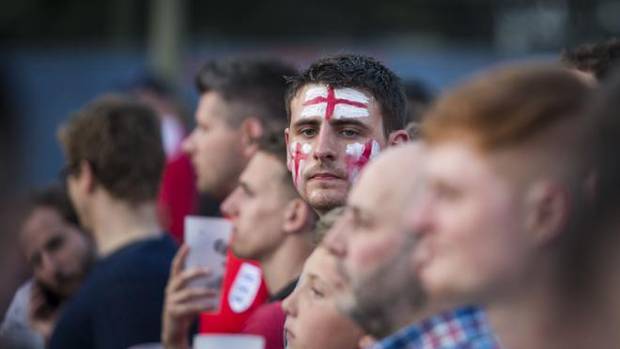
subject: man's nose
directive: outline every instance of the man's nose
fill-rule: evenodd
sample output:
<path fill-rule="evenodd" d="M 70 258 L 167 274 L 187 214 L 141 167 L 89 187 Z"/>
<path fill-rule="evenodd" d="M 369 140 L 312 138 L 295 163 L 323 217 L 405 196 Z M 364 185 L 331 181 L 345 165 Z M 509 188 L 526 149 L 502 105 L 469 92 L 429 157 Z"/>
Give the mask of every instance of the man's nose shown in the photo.
<path fill-rule="evenodd" d="M 191 154 L 191 153 L 193 150 L 193 141 L 194 135 L 196 131 L 194 129 L 182 142 L 181 147 L 182 151 L 187 154 Z"/>
<path fill-rule="evenodd" d="M 337 147 L 336 136 L 330 125 L 325 122 L 321 125 L 314 146 L 313 156 L 318 160 L 323 161 L 335 161 L 337 152 L 336 147 Z"/>

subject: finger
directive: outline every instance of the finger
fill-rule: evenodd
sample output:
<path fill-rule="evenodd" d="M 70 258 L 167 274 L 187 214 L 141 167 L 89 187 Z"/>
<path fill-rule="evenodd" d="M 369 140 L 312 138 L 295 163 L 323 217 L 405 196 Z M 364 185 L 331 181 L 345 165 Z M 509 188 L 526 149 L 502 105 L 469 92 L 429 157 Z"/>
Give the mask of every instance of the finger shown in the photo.
<path fill-rule="evenodd" d="M 172 264 L 171 263 L 171 268 L 170 275 L 171 273 L 171 278 L 175 275 L 179 274 L 184 268 L 185 263 L 187 256 L 189 252 L 189 246 L 185 244 L 182 244 L 174 258 Z"/>
<path fill-rule="evenodd" d="M 192 316 L 195 316 L 202 312 L 214 310 L 216 307 L 211 303 L 206 302 L 202 300 L 193 302 L 181 304 L 169 308 L 169 313 L 172 317 L 177 318 Z"/>
<path fill-rule="evenodd" d="M 207 277 L 212 274 L 207 268 L 201 267 L 194 267 L 189 269 L 184 270 L 169 281 L 167 292 L 176 292 L 179 290 L 186 288 L 189 283 L 200 278 Z"/>
<path fill-rule="evenodd" d="M 213 300 L 217 296 L 218 292 L 214 290 L 206 288 L 188 288 L 175 293 L 171 294 L 167 301 L 168 304 L 173 306 L 179 304 L 196 301 L 197 300 L 205 300 L 203 301 Z"/>

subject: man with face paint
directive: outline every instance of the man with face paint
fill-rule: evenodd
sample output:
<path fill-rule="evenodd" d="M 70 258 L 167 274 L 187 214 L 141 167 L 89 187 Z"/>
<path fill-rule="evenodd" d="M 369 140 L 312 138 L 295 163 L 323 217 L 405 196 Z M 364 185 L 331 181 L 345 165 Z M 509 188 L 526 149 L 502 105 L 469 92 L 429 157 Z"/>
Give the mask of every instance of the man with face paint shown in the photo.
<path fill-rule="evenodd" d="M 363 171 L 359 181 L 355 183 L 347 202 L 344 213 L 327 235 L 323 245 L 337 258 L 340 272 L 350 286 L 351 292 L 341 292 L 337 297 L 337 304 L 341 311 L 351 317 L 369 334 L 379 340 L 377 348 L 494 348 L 494 342 L 487 327 L 483 313 L 472 307 L 460 307 L 450 310 L 450 305 L 430 303 L 417 276 L 417 266 L 413 260 L 416 242 L 415 236 L 405 232 L 403 219 L 408 203 L 414 200 L 421 187 L 424 149 L 421 144 L 415 143 L 393 148 L 383 153 Z M 401 177 L 403 172 L 408 174 L 406 178 Z"/>
<path fill-rule="evenodd" d="M 286 96 L 286 106 L 290 123 L 285 132 L 288 154 L 287 164 L 298 192 L 319 215 L 344 204 L 351 185 L 365 164 L 386 147 L 408 141 L 409 137 L 405 131 L 406 101 L 400 80 L 393 72 L 372 58 L 358 55 L 338 55 L 318 60 L 302 73 L 289 79 L 290 83 Z"/>

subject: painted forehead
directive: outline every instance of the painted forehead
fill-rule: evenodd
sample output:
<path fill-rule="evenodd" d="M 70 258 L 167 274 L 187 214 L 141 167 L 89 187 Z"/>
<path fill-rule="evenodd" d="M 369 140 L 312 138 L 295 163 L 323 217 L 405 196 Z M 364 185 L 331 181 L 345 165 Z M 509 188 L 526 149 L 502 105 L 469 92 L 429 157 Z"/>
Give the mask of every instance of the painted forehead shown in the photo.
<path fill-rule="evenodd" d="M 302 103 L 302 109 L 300 114 L 300 118 L 306 118 L 319 117 L 326 120 L 354 118 L 366 118 L 370 116 L 369 107 L 371 99 L 366 93 L 359 89 L 351 88 L 334 88 L 329 85 L 323 85 L 313 84 L 307 86 L 301 95 Z"/>

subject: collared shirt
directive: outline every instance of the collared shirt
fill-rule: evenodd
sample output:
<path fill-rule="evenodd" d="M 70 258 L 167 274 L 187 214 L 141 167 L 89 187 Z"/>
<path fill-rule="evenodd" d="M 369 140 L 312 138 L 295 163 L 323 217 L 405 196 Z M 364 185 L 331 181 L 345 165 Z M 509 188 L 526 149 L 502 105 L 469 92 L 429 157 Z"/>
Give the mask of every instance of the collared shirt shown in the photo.
<path fill-rule="evenodd" d="M 496 349 L 500 348 L 493 334 L 489 328 L 484 312 L 474 307 L 463 307 L 437 315 L 405 328 L 394 334 L 385 338 L 376 344 L 372 349 Z"/>

